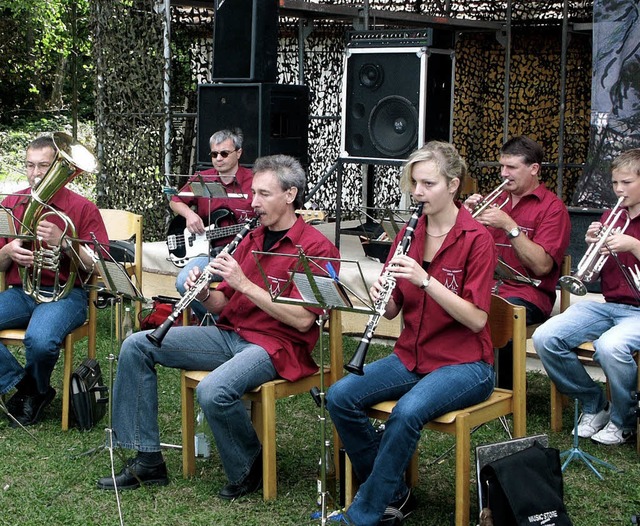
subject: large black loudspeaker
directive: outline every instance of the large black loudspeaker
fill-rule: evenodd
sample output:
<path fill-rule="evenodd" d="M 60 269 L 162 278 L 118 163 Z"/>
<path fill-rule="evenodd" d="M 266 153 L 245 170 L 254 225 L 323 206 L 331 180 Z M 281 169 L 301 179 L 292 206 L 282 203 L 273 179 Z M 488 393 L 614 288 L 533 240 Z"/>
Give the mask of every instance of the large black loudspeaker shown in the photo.
<path fill-rule="evenodd" d="M 278 0 L 216 0 L 214 17 L 213 78 L 216 81 L 276 82 L 277 76 Z"/>
<path fill-rule="evenodd" d="M 347 50 L 345 57 L 342 102 L 342 138 L 341 145 L 342 157 L 366 160 L 405 160 L 412 151 L 423 145 L 425 141 L 436 139 L 449 141 L 451 126 L 453 56 L 451 50 L 436 50 L 418 46 L 410 47 L 354 48 Z"/>
<path fill-rule="evenodd" d="M 257 157 L 276 154 L 286 154 L 295 157 L 304 165 L 308 165 L 309 90 L 307 86 L 257 83 L 245 83 L 241 84 L 204 84 L 198 86 L 197 159 L 199 168 L 211 166 L 209 138 L 215 131 L 237 127 L 243 129 L 244 137 L 243 153 L 240 162 L 244 165 L 252 165 Z"/>

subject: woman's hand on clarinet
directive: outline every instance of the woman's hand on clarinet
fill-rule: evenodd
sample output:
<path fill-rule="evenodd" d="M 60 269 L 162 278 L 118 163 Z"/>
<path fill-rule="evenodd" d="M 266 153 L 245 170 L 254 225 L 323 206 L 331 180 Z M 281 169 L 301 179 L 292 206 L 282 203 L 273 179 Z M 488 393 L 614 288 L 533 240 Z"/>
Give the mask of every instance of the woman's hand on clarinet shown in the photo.
<path fill-rule="evenodd" d="M 400 278 L 409 280 L 413 284 L 419 287 L 424 280 L 428 278 L 428 274 L 417 261 L 405 255 L 396 255 L 390 260 L 388 269 L 396 279 Z"/>

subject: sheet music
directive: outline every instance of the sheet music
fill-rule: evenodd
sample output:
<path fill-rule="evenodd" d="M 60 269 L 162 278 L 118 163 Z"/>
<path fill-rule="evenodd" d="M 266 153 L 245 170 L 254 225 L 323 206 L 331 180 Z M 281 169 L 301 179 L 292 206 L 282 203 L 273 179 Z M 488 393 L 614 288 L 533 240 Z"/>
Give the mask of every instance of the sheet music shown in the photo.
<path fill-rule="evenodd" d="M 9 211 L 5 209 L 0 209 L 0 237 L 12 237 L 16 235 L 16 230 L 12 218 L 13 217 Z"/>
<path fill-rule="evenodd" d="M 122 294 L 132 299 L 138 299 L 142 298 L 142 294 L 138 291 L 131 281 L 129 277 L 120 264 L 114 262 L 103 260 L 99 260 L 97 263 L 99 272 L 101 276 L 105 281 L 109 288 L 109 292 Z"/>
<path fill-rule="evenodd" d="M 330 277 L 313 275 L 313 278 L 321 297 L 317 299 L 307 274 L 299 272 L 292 273 L 294 282 L 304 301 L 311 303 L 316 302 L 323 303 L 328 307 L 352 307 L 352 304 L 339 282 Z"/>

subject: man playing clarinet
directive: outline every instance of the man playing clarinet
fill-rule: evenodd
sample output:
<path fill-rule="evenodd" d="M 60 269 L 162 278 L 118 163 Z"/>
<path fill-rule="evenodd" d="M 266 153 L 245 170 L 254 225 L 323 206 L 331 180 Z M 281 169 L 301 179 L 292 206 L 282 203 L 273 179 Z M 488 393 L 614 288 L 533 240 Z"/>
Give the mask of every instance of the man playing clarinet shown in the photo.
<path fill-rule="evenodd" d="M 167 470 L 161 452 L 157 416 L 158 411 L 156 365 L 212 372 L 197 386 L 197 397 L 214 437 L 228 482 L 219 492 L 219 497 L 231 500 L 256 491 L 262 486 L 262 464 L 261 445 L 241 398 L 244 393 L 278 377 L 293 381 L 315 373 L 318 369 L 310 354 L 318 338 L 316 322 L 321 310 L 297 305 L 272 302 L 271 292 L 282 288 L 296 264 L 297 258 L 256 254 L 268 280 L 271 291 L 265 290 L 265 281 L 254 257 L 254 251 L 298 255 L 300 246 L 309 257 L 339 258 L 339 253 L 335 246 L 315 228 L 306 224 L 294 211 L 302 204 L 306 184 L 305 173 L 298 161 L 288 156 L 277 155 L 256 160 L 252 185 L 252 207 L 262 224 L 242 240 L 233 254 L 224 251 L 208 265 L 207 270 L 222 277 L 223 281 L 214 291 L 205 286 L 196 298 L 209 311 L 219 316 L 215 326 L 175 327 L 169 330 L 160 348 L 149 341 L 145 332 L 137 333 L 126 339 L 121 350 L 113 395 L 113 427 L 116 445 L 138 452 L 115 477 L 102 477 L 97 484 L 100 489 L 133 489 L 142 484 L 168 484 Z M 187 281 L 188 289 L 197 281 L 201 269 L 193 268 Z"/>

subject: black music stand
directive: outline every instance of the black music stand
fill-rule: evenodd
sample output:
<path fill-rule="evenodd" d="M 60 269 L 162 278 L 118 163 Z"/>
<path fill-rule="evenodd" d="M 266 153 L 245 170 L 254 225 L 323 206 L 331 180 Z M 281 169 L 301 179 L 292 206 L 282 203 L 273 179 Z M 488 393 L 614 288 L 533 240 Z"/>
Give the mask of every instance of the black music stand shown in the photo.
<path fill-rule="evenodd" d="M 263 278 L 266 289 L 275 303 L 291 304 L 322 309 L 322 314 L 318 317 L 320 361 L 320 393 L 311 393 L 319 400 L 320 414 L 321 452 L 320 461 L 321 525 L 326 526 L 327 516 L 326 454 L 329 443 L 326 437 L 326 415 L 324 369 L 324 354 L 323 331 L 330 309 L 369 314 L 376 313 L 370 297 L 366 300 L 357 295 L 354 291 L 340 281 L 334 266 L 354 264 L 358 268 L 360 277 L 366 289 L 366 285 L 358 261 L 334 258 L 307 256 L 301 247 L 298 247 L 298 254 L 287 254 L 253 251 L 254 258 Z M 288 280 L 282 287 L 274 291 L 258 256 L 296 258 Z M 296 289 L 300 297 L 292 297 L 285 295 Z"/>

